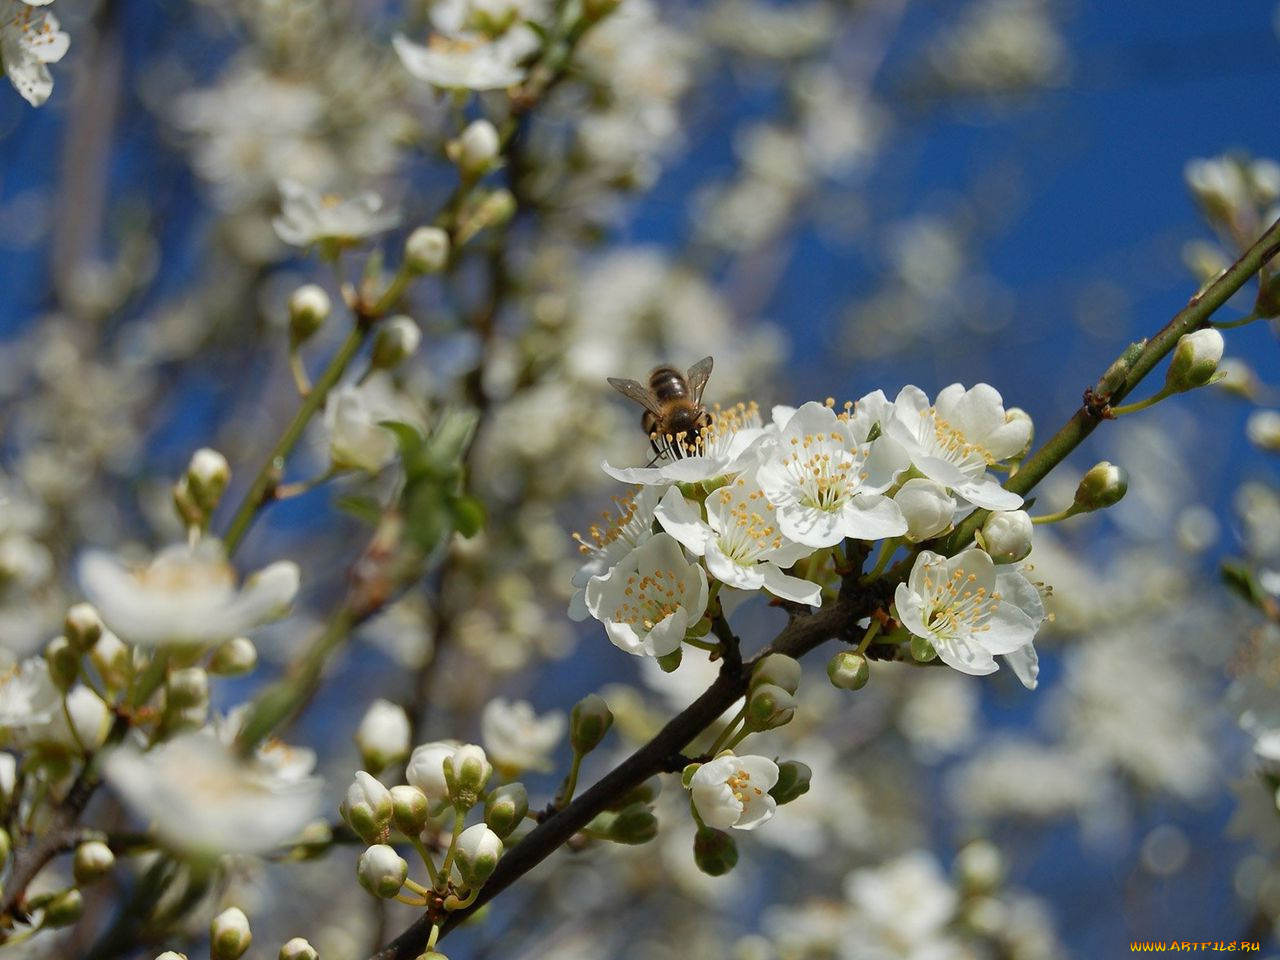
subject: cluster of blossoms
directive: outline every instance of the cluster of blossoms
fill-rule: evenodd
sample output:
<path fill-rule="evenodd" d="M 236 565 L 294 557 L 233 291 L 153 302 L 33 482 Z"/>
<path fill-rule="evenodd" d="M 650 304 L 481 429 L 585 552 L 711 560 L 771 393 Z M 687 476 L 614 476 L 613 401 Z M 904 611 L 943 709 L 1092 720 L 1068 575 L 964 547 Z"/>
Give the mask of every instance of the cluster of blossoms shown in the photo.
<path fill-rule="evenodd" d="M 1005 409 L 999 392 L 984 383 L 967 390 L 957 383 L 944 389 L 933 404 L 919 388 L 906 386 L 892 402 L 878 390 L 837 412 L 831 404 L 807 403 L 797 409 L 778 407 L 766 427 L 753 407 L 718 411 L 687 456 L 670 456 L 651 468 L 604 468 L 614 478 L 644 485 L 610 529 L 597 529 L 583 547 L 589 558 L 575 582 L 583 589 L 570 608 L 576 618 L 593 615 L 620 649 L 661 658 L 675 654 L 691 630 L 696 636 L 717 591 L 765 591 L 777 600 L 818 607 L 837 584 L 842 544 L 882 541 L 878 575 L 898 550 L 909 551 L 910 571 L 898 581 L 891 613 L 897 632 L 879 635 L 877 643 L 914 639 L 912 651 L 920 661 L 937 657 L 962 672 L 982 675 L 997 670 L 996 655 L 1005 655 L 1026 686 L 1035 685 L 1036 659 L 1032 642 L 1045 614 L 1040 592 L 1017 566 L 1030 553 L 1032 525 L 1019 496 L 1001 488 L 988 470 L 1026 453 L 1033 425 L 1022 411 Z M 949 557 L 921 546 L 944 536 L 976 507 L 992 511 L 982 527 L 978 544 Z"/>

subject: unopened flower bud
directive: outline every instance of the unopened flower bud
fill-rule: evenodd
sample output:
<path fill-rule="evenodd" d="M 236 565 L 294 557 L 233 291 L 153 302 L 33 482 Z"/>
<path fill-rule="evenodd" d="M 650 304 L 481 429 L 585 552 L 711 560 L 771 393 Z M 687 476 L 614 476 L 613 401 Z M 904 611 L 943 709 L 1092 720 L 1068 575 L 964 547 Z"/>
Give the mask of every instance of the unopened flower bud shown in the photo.
<path fill-rule="evenodd" d="M 171 671 L 167 683 L 167 708 L 171 710 L 183 710 L 206 705 L 209 699 L 208 673 L 200 667 L 191 667 Z"/>
<path fill-rule="evenodd" d="M 512 783 L 501 786 L 491 793 L 485 805 L 484 821 L 499 838 L 504 840 L 518 827 L 525 817 L 529 808 L 527 790 L 522 783 Z"/>
<path fill-rule="evenodd" d="M 627 792 L 614 801 L 609 803 L 606 809 L 618 811 L 637 803 L 652 805 L 660 792 L 661 786 L 661 778 L 653 777 Z"/>
<path fill-rule="evenodd" d="M 1126 471 L 1108 461 L 1102 461 L 1085 473 L 1076 490 L 1074 502 L 1079 512 L 1087 512 L 1112 506 L 1124 497 L 1128 487 L 1128 479 Z"/>
<path fill-rule="evenodd" d="M 484 119 L 478 119 L 469 124 L 462 132 L 458 138 L 449 145 L 448 153 L 450 158 L 458 167 L 464 177 L 473 179 L 479 177 L 493 169 L 499 155 L 501 146 L 499 134 L 491 122 Z"/>
<path fill-rule="evenodd" d="M 6 865 L 12 850 L 12 843 L 9 832 L 0 826 L 0 870 Z"/>
<path fill-rule="evenodd" d="M 768 794 L 781 806 L 792 801 L 809 792 L 812 775 L 811 767 L 801 762 L 792 760 L 778 763 L 779 776 L 777 781 Z"/>
<path fill-rule="evenodd" d="M 796 707 L 795 698 L 783 688 L 772 684 L 760 684 L 748 696 L 746 715 L 746 724 L 748 728 L 756 731 L 771 729 L 785 725 L 793 718 Z"/>
<path fill-rule="evenodd" d="M 220 644 L 215 649 L 211 657 L 208 669 L 210 673 L 216 676 L 239 676 L 251 672 L 256 666 L 258 659 L 256 647 L 248 637 L 235 637 Z"/>
<path fill-rule="evenodd" d="M 865 686 L 869 678 L 869 665 L 866 657 L 853 651 L 840 651 L 833 656 L 827 666 L 827 673 L 832 685 L 840 689 L 857 690 Z"/>
<path fill-rule="evenodd" d="M 82 602 L 74 605 L 68 609 L 65 619 L 64 628 L 67 639 L 81 652 L 89 651 L 103 634 L 103 625 L 95 606 Z"/>
<path fill-rule="evenodd" d="M 444 760 L 443 767 L 445 779 L 449 789 L 449 799 L 456 808 L 468 809 L 476 804 L 482 791 L 493 773 L 493 768 L 481 746 L 469 744 L 458 748 L 454 754 Z"/>
<path fill-rule="evenodd" d="M 193 454 L 186 472 L 187 489 L 198 507 L 207 515 L 212 515 L 229 483 L 231 475 L 229 464 L 224 455 L 211 448 L 200 448 Z"/>
<path fill-rule="evenodd" d="M 753 668 L 750 684 L 752 689 L 762 684 L 770 684 L 784 689 L 787 693 L 794 694 L 798 688 L 802 671 L 801 665 L 796 659 L 781 653 L 773 653 L 761 659 Z"/>
<path fill-rule="evenodd" d="M 987 518 L 981 529 L 981 543 L 996 564 L 1014 563 L 1024 559 L 1031 553 L 1034 526 L 1029 515 L 1025 510 L 993 511 Z"/>
<path fill-rule="evenodd" d="M 404 760 L 409 755 L 411 730 L 408 715 L 402 707 L 384 699 L 376 699 L 370 705 L 363 717 L 355 735 L 355 741 L 360 751 L 366 769 L 376 772 Z"/>
<path fill-rule="evenodd" d="M 319 954 L 305 938 L 295 937 L 286 942 L 281 948 L 278 954 L 278 960 L 319 960 Z"/>
<path fill-rule="evenodd" d="M 925 638 L 912 635 L 910 642 L 910 653 L 914 661 L 921 663 L 927 663 L 933 661 L 937 656 L 936 650 L 930 641 Z"/>
<path fill-rule="evenodd" d="M 48 666 L 49 677 L 58 690 L 65 693 L 71 689 L 78 677 L 80 665 L 80 657 L 77 651 L 65 637 L 59 636 L 49 641 L 44 650 L 44 657 Z"/>
<path fill-rule="evenodd" d="M 493 872 L 503 852 L 503 843 L 497 834 L 482 822 L 468 828 L 459 835 L 456 850 L 456 858 L 459 870 L 465 883 L 471 888 L 484 883 Z"/>
<path fill-rule="evenodd" d="M 388 319 L 379 327 L 372 350 L 370 362 L 372 369 L 393 369 L 399 365 L 416 351 L 421 341 L 421 331 L 410 317 L 403 315 L 397 315 Z"/>
<path fill-rule="evenodd" d="M 108 688 L 117 690 L 122 689 L 128 684 L 130 676 L 130 652 L 128 647 L 113 633 L 105 629 L 90 652 L 90 659 Z"/>
<path fill-rule="evenodd" d="M 1204 328 L 1181 336 L 1175 349 L 1166 376 L 1165 388 L 1169 391 L 1180 392 L 1204 386 L 1212 380 L 1223 354 L 1224 340 L 1221 332 L 1213 328 Z"/>
<path fill-rule="evenodd" d="M 490 192 L 479 201 L 459 228 L 457 234 L 459 244 L 464 243 L 483 230 L 502 226 L 516 213 L 517 203 L 512 193 L 503 187 Z"/>
<path fill-rule="evenodd" d="M 188 960 L 188 956 L 184 953 L 180 953 L 175 951 L 164 951 L 164 952 L 156 956 L 154 960 Z"/>
<path fill-rule="evenodd" d="M 608 836 L 611 841 L 626 845 L 638 845 L 650 842 L 656 837 L 658 830 L 658 821 L 652 810 L 645 804 L 635 803 L 619 811 L 613 820 L 609 828 Z"/>
<path fill-rule="evenodd" d="M 956 508 L 955 502 L 947 488 L 940 483 L 923 477 L 908 479 L 892 498 L 899 507 L 907 523 L 907 539 L 913 542 L 919 542 L 939 535 L 951 529 Z"/>
<path fill-rule="evenodd" d="M 695 862 L 701 871 L 711 876 L 721 876 L 731 871 L 738 861 L 738 852 L 735 840 L 726 832 L 701 825 L 695 834 L 694 847 L 694 856 Z"/>
<path fill-rule="evenodd" d="M 367 843 L 373 843 L 384 838 L 393 815 L 393 801 L 390 791 L 379 781 L 364 771 L 357 771 L 340 807 L 340 813 L 351 828 Z"/>
<path fill-rule="evenodd" d="M 420 273 L 432 273 L 439 272 L 447 265 L 450 252 L 450 242 L 448 234 L 441 228 L 430 226 L 423 226 L 412 231 L 406 241 L 405 250 L 406 264 L 413 270 Z"/>
<path fill-rule="evenodd" d="M 402 784 L 391 787 L 389 791 L 392 803 L 392 822 L 401 833 L 408 837 L 416 837 L 424 827 L 429 816 L 430 804 L 425 794 L 417 787 Z"/>
<path fill-rule="evenodd" d="M 998 848 L 987 840 L 975 840 L 960 850 L 953 865 L 965 892 L 987 894 L 995 890 L 1002 881 L 1004 872 L 1003 858 Z"/>
<path fill-rule="evenodd" d="M 82 746 L 86 750 L 96 750 L 104 743 L 112 725 L 113 717 L 110 709 L 99 696 L 86 686 L 81 685 L 74 688 L 66 696 L 66 711 L 77 746 Z"/>
<path fill-rule="evenodd" d="M 391 846 L 384 844 L 376 844 L 367 848 L 359 859 L 357 867 L 357 877 L 360 884 L 370 893 L 376 897 L 387 899 L 395 897 L 400 891 L 407 876 L 408 864 Z"/>
<path fill-rule="evenodd" d="M 573 751 L 580 755 L 584 755 L 595 749 L 613 724 L 613 715 L 604 699 L 593 693 L 580 700 L 572 709 L 570 719 L 570 740 Z"/>
<path fill-rule="evenodd" d="M 449 789 L 444 772 L 444 761 L 452 756 L 458 749 L 456 742 L 438 741 L 419 745 L 412 751 L 406 770 L 406 781 L 422 791 L 432 805 L 440 804 L 448 799 Z"/>
<path fill-rule="evenodd" d="M 84 913 L 84 902 L 83 897 L 79 889 L 72 887 L 58 893 L 45 904 L 43 925 L 48 928 L 55 928 L 68 926 L 77 922 Z"/>
<path fill-rule="evenodd" d="M 16 785 L 17 771 L 17 761 L 14 754 L 7 752 L 0 752 L 0 820 L 4 819 L 4 814 L 12 800 Z"/>
<path fill-rule="evenodd" d="M 107 874 L 113 867 L 115 860 L 114 854 L 104 842 L 94 840 L 82 843 L 77 846 L 73 858 L 73 875 L 78 885 L 87 885 Z"/>
<path fill-rule="evenodd" d="M 321 328 L 331 312 L 331 301 L 325 290 L 314 284 L 306 284 L 296 289 L 289 298 L 288 306 L 290 339 L 295 346 L 307 341 Z"/>
<path fill-rule="evenodd" d="M 236 907 L 230 907 L 213 918 L 210 929 L 210 950 L 211 960 L 238 960 L 248 949 L 252 941 L 252 936 L 247 917 L 242 910 Z"/>

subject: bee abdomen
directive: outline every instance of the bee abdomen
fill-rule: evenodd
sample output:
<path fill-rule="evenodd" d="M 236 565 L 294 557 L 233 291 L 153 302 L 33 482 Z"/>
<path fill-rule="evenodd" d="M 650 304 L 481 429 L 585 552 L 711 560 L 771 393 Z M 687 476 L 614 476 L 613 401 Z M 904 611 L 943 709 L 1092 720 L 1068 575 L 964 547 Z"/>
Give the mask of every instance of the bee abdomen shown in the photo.
<path fill-rule="evenodd" d="M 649 379 L 649 387 L 655 397 L 662 401 L 668 401 L 682 398 L 688 395 L 688 386 L 684 374 L 674 367 L 667 365 L 656 367 L 651 373 Z"/>

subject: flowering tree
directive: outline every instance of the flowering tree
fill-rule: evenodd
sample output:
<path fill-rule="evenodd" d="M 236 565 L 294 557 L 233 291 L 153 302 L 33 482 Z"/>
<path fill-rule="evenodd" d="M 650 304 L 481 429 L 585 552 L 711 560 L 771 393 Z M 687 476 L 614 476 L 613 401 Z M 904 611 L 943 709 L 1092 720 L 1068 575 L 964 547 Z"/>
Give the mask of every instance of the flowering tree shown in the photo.
<path fill-rule="evenodd" d="M 1015 880 L 1053 830 L 1119 845 L 1138 835 L 1141 877 L 1170 879 L 1188 867 L 1193 829 L 1149 812 L 1192 808 L 1238 781 L 1238 926 L 1193 934 L 1253 945 L 1280 920 L 1278 494 L 1269 483 L 1232 476 L 1241 535 L 1225 562 L 1212 496 L 1180 475 L 1210 433 L 1207 404 L 1268 397 L 1252 368 L 1223 354 L 1280 314 L 1280 165 L 1239 154 L 1188 163 L 1185 178 L 1216 241 L 1187 244 L 1184 306 L 1127 339 L 1097 368 L 1058 363 L 1000 384 L 961 345 L 996 350 L 1001 296 L 980 274 L 980 184 L 968 213 L 892 220 L 872 203 L 919 104 L 1027 104 L 1071 75 L 1063 28 L 1040 0 L 974 0 L 919 42 L 907 0 L 777 6 L 742 0 L 690 6 L 634 0 L 461 0 L 392 4 L 298 0 L 171 5 L 145 53 L 132 40 L 145 16 L 114 0 L 58 18 L 48 0 L 1 0 L 0 63 L 22 101 L 64 112 L 66 162 L 39 175 L 60 193 L 53 218 L 9 198 L 2 214 L 49 268 L 13 296 L 41 291 L 3 348 L 9 404 L 1 532 L 0 943 L 33 956 L 350 958 L 723 956 L 736 958 L 1057 957 L 1070 947 L 1059 890 Z M 781 327 L 749 318 L 800 292 L 789 267 L 838 220 L 875 249 L 848 302 L 821 379 L 786 387 Z M 836 401 L 817 383 L 847 384 L 848 356 L 903 362 L 938 347 L 939 385 L 862 387 Z M 673 198 L 692 217 L 656 246 L 628 242 L 629 230 Z M 1258 408 L 1240 431 L 1262 451 L 1280 450 L 1279 415 Z M 110 158 L 141 142 L 149 175 L 122 184 Z M 697 157 L 706 131 L 736 132 L 732 162 Z M 1174 936 L 1154 926 L 1104 928 L 1115 940 Z M 994 696 L 1014 702 L 1019 724 L 994 719 Z M 1058 403 L 1055 374 L 1086 390 Z M 1134 913 L 1157 896 L 1139 888 L 1125 905 Z"/>

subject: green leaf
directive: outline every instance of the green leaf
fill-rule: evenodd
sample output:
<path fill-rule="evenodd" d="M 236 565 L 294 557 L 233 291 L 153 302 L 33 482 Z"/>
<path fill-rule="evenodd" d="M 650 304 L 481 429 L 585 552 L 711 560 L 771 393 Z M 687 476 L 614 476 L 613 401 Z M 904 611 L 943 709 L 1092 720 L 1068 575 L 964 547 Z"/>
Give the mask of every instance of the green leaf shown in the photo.
<path fill-rule="evenodd" d="M 383 511 L 381 504 L 372 496 L 357 494 L 350 494 L 339 497 L 334 503 L 337 508 L 363 522 L 376 525 L 381 518 Z"/>
<path fill-rule="evenodd" d="M 464 494 L 453 498 L 450 504 L 455 528 L 463 537 L 470 538 L 479 532 L 483 528 L 486 517 L 483 505 L 477 498 L 468 494 Z"/>

